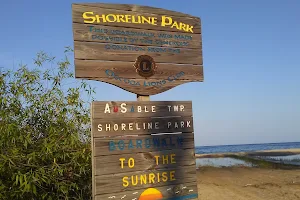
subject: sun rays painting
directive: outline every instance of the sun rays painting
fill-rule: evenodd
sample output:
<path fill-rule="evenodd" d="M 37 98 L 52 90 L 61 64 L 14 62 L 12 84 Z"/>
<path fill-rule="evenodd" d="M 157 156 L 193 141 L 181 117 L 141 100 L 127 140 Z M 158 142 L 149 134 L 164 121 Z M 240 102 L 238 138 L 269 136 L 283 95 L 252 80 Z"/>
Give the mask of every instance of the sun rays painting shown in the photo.
<path fill-rule="evenodd" d="M 154 188 L 149 188 L 147 189 L 140 195 L 139 200 L 159 200 L 163 198 L 163 197 L 162 193 L 158 190 Z"/>
<path fill-rule="evenodd" d="M 187 187 L 182 185 L 180 186 L 176 185 L 178 186 L 173 186 L 169 187 L 166 191 L 162 192 L 158 189 L 154 188 L 148 188 L 143 191 L 140 196 L 138 191 L 133 192 L 133 190 L 131 194 L 124 194 L 124 192 L 122 196 L 109 196 L 108 199 L 112 199 L 131 200 L 180 200 L 197 199 L 199 194 L 195 193 L 194 189 L 190 188 Z"/>

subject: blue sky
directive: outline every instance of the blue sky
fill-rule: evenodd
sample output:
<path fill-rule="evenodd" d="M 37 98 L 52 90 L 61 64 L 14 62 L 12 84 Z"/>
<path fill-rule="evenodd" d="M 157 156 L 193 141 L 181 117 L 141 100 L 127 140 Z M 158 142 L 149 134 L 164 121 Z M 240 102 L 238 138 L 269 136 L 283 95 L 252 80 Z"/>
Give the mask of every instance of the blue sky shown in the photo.
<path fill-rule="evenodd" d="M 195 131 L 195 145 L 243 144 L 273 142 L 289 142 L 300 141 L 300 11 L 300 1 L 296 0 L 254 0 L 250 1 L 230 0 L 202 0 L 168 1 L 156 0 L 148 1 L 128 0 L 120 1 L 116 0 L 103 2 L 139 4 L 173 10 L 201 17 L 203 36 L 203 47 L 205 82 L 185 84 L 163 93 L 150 97 L 153 101 L 176 100 L 193 100 Z M 71 4 L 83 1 L 55 0 L 48 1 L 36 0 L 16 0 L 6 1 L 2 0 L 0 8 L 1 39 L 0 54 L 0 67 L 8 68 L 21 63 L 31 64 L 34 57 L 38 51 L 43 50 L 53 55 L 59 56 L 63 51 L 64 46 L 73 46 Z M 96 100 L 132 101 L 136 100 L 136 96 L 111 85 L 99 82 L 90 82 L 97 90 Z"/>

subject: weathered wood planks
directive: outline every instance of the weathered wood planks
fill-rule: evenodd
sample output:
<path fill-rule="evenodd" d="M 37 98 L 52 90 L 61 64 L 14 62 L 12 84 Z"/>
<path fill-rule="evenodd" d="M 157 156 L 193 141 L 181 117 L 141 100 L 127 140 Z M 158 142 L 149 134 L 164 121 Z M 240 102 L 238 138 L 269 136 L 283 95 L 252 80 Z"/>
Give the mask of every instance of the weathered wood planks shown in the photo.
<path fill-rule="evenodd" d="M 203 68 L 201 65 L 183 64 L 164 63 L 160 63 L 156 73 L 151 77 L 147 79 L 142 79 L 136 71 L 132 70 L 134 62 L 112 61 L 86 60 L 75 60 L 76 67 L 75 72 L 76 76 L 79 75 L 86 79 L 93 80 L 101 80 L 103 82 L 109 83 L 117 86 L 122 84 L 122 89 L 126 90 L 130 92 L 138 91 L 139 94 L 144 95 L 151 95 L 160 93 L 168 90 L 178 85 L 189 82 L 192 82 L 191 79 L 195 79 L 192 81 L 203 81 Z M 123 74 L 127 74 L 130 78 L 130 79 L 119 76 Z M 178 69 L 179 73 L 174 74 L 174 68 Z M 117 65 L 119 67 L 114 67 Z"/>
<path fill-rule="evenodd" d="M 198 199 L 198 194 L 194 192 L 197 191 L 197 184 L 193 182 L 189 183 L 174 185 L 162 186 L 155 188 L 161 192 L 163 197 L 168 196 L 175 194 L 177 194 L 179 197 L 184 195 L 185 199 Z M 137 189 L 131 192 L 125 191 L 127 192 L 121 192 L 115 195 L 108 194 L 98 195 L 96 196 L 96 200 L 101 200 L 110 199 L 114 197 L 116 197 L 113 199 L 123 199 L 121 198 L 135 199 L 141 195 L 145 190 L 145 189 L 141 188 L 143 189 Z"/>
<path fill-rule="evenodd" d="M 151 117 L 183 117 L 187 116 L 192 117 L 192 105 L 190 101 L 161 101 L 143 102 L 131 101 L 123 102 L 117 101 L 101 102 L 97 101 L 92 103 L 93 104 L 92 115 L 92 119 L 118 119 L 126 117 L 126 118 Z"/>
<path fill-rule="evenodd" d="M 146 54 L 155 57 L 155 61 L 159 63 L 172 63 L 175 59 L 179 60 L 175 63 L 180 64 L 193 64 L 202 65 L 202 56 L 197 50 L 193 49 L 181 48 L 172 49 L 161 47 L 163 48 L 159 48 L 148 46 L 143 46 L 131 45 L 121 46 L 116 44 L 110 43 L 83 42 L 74 41 L 74 46 L 76 50 L 75 55 L 75 59 L 93 60 L 97 60 L 120 61 L 131 62 L 135 61 L 137 57 L 136 55 L 136 51 L 140 51 L 140 55 Z M 134 69 L 133 67 L 130 68 Z"/>
<path fill-rule="evenodd" d="M 116 32 L 116 27 L 106 26 L 101 25 L 79 24 L 73 24 L 74 32 L 74 41 L 91 42 L 99 42 L 99 43 L 103 42 L 119 44 L 126 44 L 142 46 L 148 46 L 144 41 L 153 39 L 153 35 L 168 35 L 168 42 L 164 37 L 157 38 L 156 42 L 151 43 L 153 46 L 166 47 L 175 47 L 182 48 L 187 47 L 193 49 L 197 49 L 201 48 L 202 43 L 200 34 L 196 34 L 182 33 L 178 34 L 177 32 L 158 31 L 152 30 L 147 30 L 147 34 L 140 36 L 140 40 L 131 40 L 131 37 L 124 35 L 124 32 L 139 32 L 139 29 L 127 28 L 123 28 L 122 31 Z M 104 30 L 100 33 L 95 31 L 96 30 Z M 87 32 L 87 30 L 93 30 L 91 31 Z"/>
<path fill-rule="evenodd" d="M 204 81 L 202 47 L 201 20 L 197 17 L 182 13 L 153 7 L 124 4 L 111 4 L 85 3 L 85 4 L 72 4 L 72 13 L 75 63 L 75 77 L 80 79 L 95 80 L 111 84 L 133 93 L 140 95 L 154 95 L 168 90 L 182 84 L 192 82 L 200 82 Z"/>
<path fill-rule="evenodd" d="M 119 77 L 115 77 L 115 78 L 110 77 L 108 78 L 102 78 L 98 80 L 100 81 L 114 85 L 123 89 L 130 92 L 134 92 L 135 94 L 144 95 L 152 95 L 161 93 L 173 88 L 176 86 L 186 83 L 193 82 L 195 81 L 183 80 L 179 80 L 181 81 L 171 79 L 171 80 L 165 79 L 167 80 L 147 79 L 128 79 Z M 97 80 L 99 79 L 97 77 L 96 79 L 90 78 L 86 78 L 89 80 Z M 122 86 L 119 85 L 122 84 Z"/>
<path fill-rule="evenodd" d="M 96 194 L 115 193 L 122 191 L 134 191 L 137 189 L 143 188 L 145 189 L 154 187 L 155 188 L 161 186 L 170 185 L 174 185 L 195 182 L 195 178 L 196 166 L 181 166 L 176 168 L 161 170 L 150 170 L 130 172 L 116 174 L 104 175 L 95 177 L 96 190 Z M 151 176 L 154 177 L 151 180 Z M 150 178 L 148 177 L 151 173 Z"/>
<path fill-rule="evenodd" d="M 92 102 L 91 112 L 92 116 L 91 120 L 92 124 L 91 130 L 92 134 L 92 163 L 93 199 L 109 199 L 113 197 L 123 199 L 126 197 L 140 199 L 147 198 L 142 195 L 150 194 L 152 199 L 198 199 L 197 189 L 193 127 L 192 106 L 190 101 L 170 101 L 148 102 L 144 101 L 136 102 Z M 134 124 L 140 124 L 139 130 Z M 151 129 L 149 123 L 153 123 Z"/>
<path fill-rule="evenodd" d="M 134 70 L 132 70 L 134 62 L 114 61 L 85 60 L 75 60 L 76 70 L 75 68 L 75 73 L 85 78 L 98 78 L 96 77 L 110 78 L 114 79 L 115 78 L 120 77 L 120 74 L 126 74 L 132 78 L 129 79 L 142 79 Z M 203 68 L 201 65 L 185 64 L 164 63 L 160 63 L 156 73 L 149 79 L 147 79 L 147 82 L 152 82 L 148 80 L 154 79 L 152 80 L 158 79 L 162 80 L 164 79 L 172 81 L 176 78 L 178 80 L 189 80 L 194 77 L 197 82 L 202 80 L 201 76 L 203 75 Z M 184 76 L 175 76 L 173 68 L 177 68 L 180 75 L 180 71 L 184 73 Z M 195 78 L 194 75 L 200 76 Z M 116 68 L 115 66 L 119 66 Z"/>
<path fill-rule="evenodd" d="M 113 155 L 120 154 L 120 149 L 123 154 L 136 153 L 140 153 L 154 151 L 161 151 L 181 149 L 194 149 L 194 133 L 190 132 L 192 133 L 176 134 L 152 135 L 129 135 L 117 137 L 111 137 L 97 138 L 93 137 L 94 141 L 93 143 L 93 147 L 95 155 L 93 156 L 109 155 Z"/>
<path fill-rule="evenodd" d="M 93 126 L 93 130 L 92 134 L 96 137 L 105 136 L 115 136 L 127 134 L 131 134 L 132 135 L 137 134 L 141 135 L 150 134 L 161 133 L 184 132 L 193 132 L 193 121 L 192 117 L 170 117 L 168 118 L 133 118 L 117 119 L 113 119 L 108 122 L 106 120 L 102 120 L 96 119 L 92 121 Z"/>
<path fill-rule="evenodd" d="M 159 26 L 162 22 L 162 16 L 172 16 L 172 21 L 181 22 L 193 26 L 193 32 L 197 34 L 201 32 L 201 25 L 199 17 L 184 16 L 168 15 L 167 10 L 165 14 L 162 13 L 158 14 L 154 12 L 142 12 L 138 10 L 133 11 L 121 10 L 117 10 L 113 8 L 106 8 L 94 6 L 83 5 L 77 4 L 73 4 L 72 7 L 73 12 L 72 14 L 73 22 L 78 23 L 84 23 L 83 14 L 85 12 L 93 12 L 95 15 L 90 14 L 90 16 L 95 16 L 96 14 L 100 15 L 108 15 L 112 14 L 119 15 L 129 15 L 131 19 L 126 21 L 132 21 L 132 16 L 136 16 L 155 17 L 156 19 L 156 26 L 148 23 L 136 23 L 140 20 L 136 19 L 135 22 L 128 23 L 121 20 L 114 20 L 114 22 L 109 22 L 109 20 L 105 23 L 103 25 L 126 27 L 153 30 L 157 30 L 176 31 L 176 28 L 170 28 L 172 24 L 168 26 Z M 108 17 L 112 20 L 114 17 Z M 104 21 L 101 19 L 102 23 Z M 170 21 L 165 20 L 166 22 Z"/>
<path fill-rule="evenodd" d="M 195 153 L 193 148 L 185 150 L 181 149 L 161 151 L 152 152 L 136 153 L 134 156 L 134 168 L 124 167 L 122 169 L 122 164 L 125 166 L 129 165 L 129 160 L 133 155 L 135 149 L 130 153 L 127 154 L 123 153 L 121 157 L 118 155 L 103 156 L 99 156 L 95 158 L 95 169 L 96 167 L 95 175 L 115 174 L 120 173 L 139 171 L 164 169 L 173 168 L 186 166 L 195 165 L 195 158 L 194 160 Z M 124 159 L 123 163 L 120 162 L 120 159 Z M 160 161 L 164 159 L 164 162 L 160 162 Z"/>

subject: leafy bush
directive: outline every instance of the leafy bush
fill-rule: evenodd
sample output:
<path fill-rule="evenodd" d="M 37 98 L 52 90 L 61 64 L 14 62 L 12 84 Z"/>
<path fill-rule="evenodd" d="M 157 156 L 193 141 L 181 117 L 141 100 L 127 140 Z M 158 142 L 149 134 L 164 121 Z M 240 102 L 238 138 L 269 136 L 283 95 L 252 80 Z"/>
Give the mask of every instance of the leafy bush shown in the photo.
<path fill-rule="evenodd" d="M 68 88 L 67 80 L 77 82 L 70 70 L 71 65 L 68 59 L 68 53 L 71 49 L 67 49 L 63 60 L 59 61 L 43 52 L 37 54 L 33 68 L 21 65 L 16 71 L 7 70 L 0 72 L 0 199 L 16 200 L 45 199 L 91 199 L 91 159 L 90 136 L 90 113 L 89 102 L 93 99 L 86 101 L 81 97 L 92 98 L 93 90 L 84 80 L 77 86 Z"/>

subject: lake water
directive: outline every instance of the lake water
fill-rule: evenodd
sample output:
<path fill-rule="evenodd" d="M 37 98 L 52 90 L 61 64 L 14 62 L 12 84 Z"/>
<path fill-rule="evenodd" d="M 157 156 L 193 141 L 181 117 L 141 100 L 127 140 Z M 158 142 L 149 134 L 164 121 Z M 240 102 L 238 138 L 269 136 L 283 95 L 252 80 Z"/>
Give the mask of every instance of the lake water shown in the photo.
<path fill-rule="evenodd" d="M 245 162 L 245 161 L 232 158 L 197 158 L 196 161 L 196 165 L 197 167 L 202 166 L 207 166 L 222 167 L 239 166 L 253 167 L 254 165 L 251 163 Z"/>
<path fill-rule="evenodd" d="M 209 146 L 200 146 L 196 147 L 196 154 L 222 153 L 246 152 L 266 150 L 283 149 L 300 148 L 300 142 L 295 142 L 291 143 L 276 143 L 254 144 L 232 145 Z M 252 164 L 241 160 L 230 158 L 198 158 L 196 161 L 198 166 L 208 166 L 223 167 L 236 166 L 241 165 L 249 167 L 253 166 Z M 288 164 L 300 165 L 300 155 L 294 155 L 290 156 L 272 156 L 264 157 L 260 156 L 258 158 L 274 162 L 280 162 Z"/>
<path fill-rule="evenodd" d="M 283 149 L 300 148 L 300 142 L 295 142 L 291 143 L 273 143 L 257 144 L 253 144 L 233 145 L 229 145 L 209 146 L 200 146 L 196 147 L 196 154 L 216 153 L 220 153 L 237 152 L 246 152 L 255 151 L 266 150 L 279 149 Z"/>

